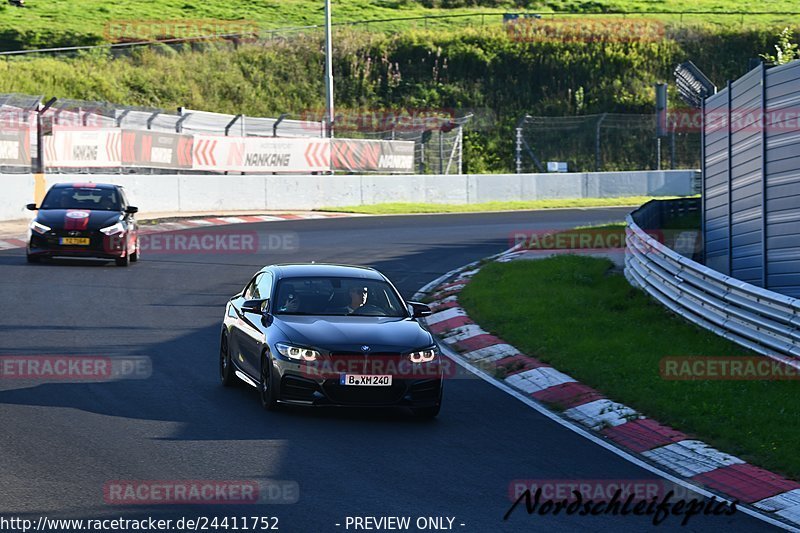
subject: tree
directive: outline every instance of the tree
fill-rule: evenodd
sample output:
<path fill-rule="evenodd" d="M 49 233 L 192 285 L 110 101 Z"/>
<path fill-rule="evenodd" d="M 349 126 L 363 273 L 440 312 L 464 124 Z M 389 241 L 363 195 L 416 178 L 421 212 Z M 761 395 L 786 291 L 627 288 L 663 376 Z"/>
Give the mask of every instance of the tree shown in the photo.
<path fill-rule="evenodd" d="M 761 54 L 761 57 L 771 64 L 778 65 L 788 63 L 796 59 L 800 59 L 800 52 L 798 52 L 798 44 L 791 41 L 794 39 L 793 32 L 790 28 L 786 27 L 778 34 L 778 44 L 775 45 L 776 55 L 766 54 Z"/>

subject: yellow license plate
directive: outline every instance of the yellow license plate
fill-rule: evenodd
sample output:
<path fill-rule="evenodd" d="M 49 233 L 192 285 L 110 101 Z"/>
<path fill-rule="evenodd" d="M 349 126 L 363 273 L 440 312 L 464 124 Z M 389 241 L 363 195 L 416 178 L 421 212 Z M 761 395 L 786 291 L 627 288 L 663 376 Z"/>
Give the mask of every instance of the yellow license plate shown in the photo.
<path fill-rule="evenodd" d="M 60 238 L 60 245 L 73 245 L 86 246 L 90 245 L 90 238 Z"/>

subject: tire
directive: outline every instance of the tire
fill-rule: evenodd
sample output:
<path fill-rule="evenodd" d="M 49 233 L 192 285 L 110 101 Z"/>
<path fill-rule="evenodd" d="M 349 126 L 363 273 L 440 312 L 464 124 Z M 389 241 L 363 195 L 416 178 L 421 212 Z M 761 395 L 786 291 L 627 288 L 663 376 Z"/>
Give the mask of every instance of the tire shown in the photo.
<path fill-rule="evenodd" d="M 231 387 L 237 385 L 239 381 L 235 374 L 232 362 L 230 356 L 230 352 L 227 333 L 223 333 L 221 337 L 220 346 L 219 371 L 221 384 L 226 387 Z"/>
<path fill-rule="evenodd" d="M 268 411 L 276 411 L 278 404 L 275 395 L 275 391 L 271 360 L 269 356 L 265 354 L 262 357 L 259 387 L 259 395 L 262 408 Z"/>
<path fill-rule="evenodd" d="M 27 263 L 32 264 L 36 264 L 41 262 L 41 257 L 35 255 L 27 254 L 26 253 L 26 257 Z"/>
<path fill-rule="evenodd" d="M 125 257 L 115 259 L 115 262 L 118 267 L 129 267 L 131 262 L 131 256 L 127 254 L 126 253 Z"/>

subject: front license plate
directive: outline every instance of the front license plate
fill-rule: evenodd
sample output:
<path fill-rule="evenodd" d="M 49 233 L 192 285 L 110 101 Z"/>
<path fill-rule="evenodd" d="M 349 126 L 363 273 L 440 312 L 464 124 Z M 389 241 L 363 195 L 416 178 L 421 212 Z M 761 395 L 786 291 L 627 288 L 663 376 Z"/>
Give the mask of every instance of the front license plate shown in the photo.
<path fill-rule="evenodd" d="M 392 375 L 368 375 L 346 374 L 340 374 L 340 385 L 359 386 L 392 386 Z"/>
<path fill-rule="evenodd" d="M 73 245 L 86 246 L 90 245 L 90 238 L 60 238 L 60 245 Z"/>

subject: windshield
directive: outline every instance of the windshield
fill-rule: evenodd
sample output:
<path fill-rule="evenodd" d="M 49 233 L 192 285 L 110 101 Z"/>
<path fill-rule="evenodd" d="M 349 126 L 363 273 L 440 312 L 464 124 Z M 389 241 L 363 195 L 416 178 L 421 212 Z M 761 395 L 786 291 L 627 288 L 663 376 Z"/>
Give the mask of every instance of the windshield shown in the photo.
<path fill-rule="evenodd" d="M 114 189 L 109 189 L 70 187 L 61 187 L 51 189 L 46 196 L 40 208 L 43 209 L 73 209 L 119 211 L 121 210 L 121 204 L 118 192 Z"/>
<path fill-rule="evenodd" d="M 407 317 L 408 314 L 402 302 L 390 284 L 381 280 L 353 278 L 305 277 L 286 278 L 279 281 L 275 294 L 273 313 L 279 315 L 365 316 L 392 317 Z"/>

